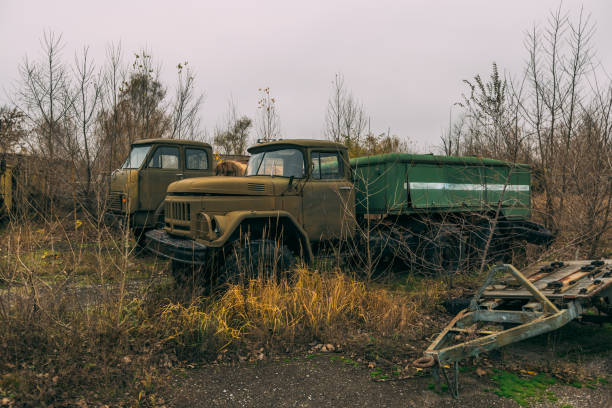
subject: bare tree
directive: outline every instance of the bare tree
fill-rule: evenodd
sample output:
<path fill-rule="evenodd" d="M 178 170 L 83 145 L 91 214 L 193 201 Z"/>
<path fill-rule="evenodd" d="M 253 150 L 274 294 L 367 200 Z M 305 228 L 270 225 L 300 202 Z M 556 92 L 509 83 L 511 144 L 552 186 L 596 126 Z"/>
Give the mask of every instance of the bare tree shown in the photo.
<path fill-rule="evenodd" d="M 170 124 L 164 104 L 166 93 L 166 87 L 160 82 L 160 65 L 154 65 L 152 57 L 148 51 L 144 50 L 136 54 L 127 79 L 123 84 L 121 89 L 119 109 L 120 118 L 123 122 L 123 127 L 127 129 L 128 144 L 138 139 L 158 138 L 166 135 L 169 130 Z"/>
<path fill-rule="evenodd" d="M 106 171 L 110 174 L 116 164 L 116 141 L 119 130 L 119 107 L 121 87 L 125 80 L 125 73 L 122 62 L 122 52 L 121 43 L 108 45 L 106 54 L 107 62 L 104 69 L 103 80 L 104 91 L 102 93 L 102 108 L 98 119 L 101 144 L 106 149 L 106 166 L 102 163 L 101 168 L 106 167 Z"/>
<path fill-rule="evenodd" d="M 534 26 L 527 37 L 526 45 L 529 55 L 529 61 L 527 71 L 531 89 L 530 100 L 524 103 L 523 115 L 531 129 L 526 130 L 535 135 L 536 161 L 538 167 L 546 170 L 542 172 L 542 184 L 545 194 L 546 225 L 558 231 L 557 215 L 564 212 L 565 200 L 568 189 L 568 174 L 564 169 L 566 163 L 571 159 L 571 144 L 576 135 L 577 118 L 583 114 L 586 103 L 583 93 L 583 82 L 592 57 L 590 42 L 594 31 L 594 26 L 581 9 L 577 23 L 570 21 L 560 6 L 556 11 L 551 13 L 544 30 Z"/>
<path fill-rule="evenodd" d="M 69 77 L 65 66 L 61 60 L 61 51 L 63 47 L 62 36 L 49 31 L 44 33 L 42 45 L 44 55 L 44 59 L 38 62 L 29 60 L 27 57 L 19 67 L 21 79 L 21 86 L 17 93 L 15 104 L 28 120 L 35 137 L 33 148 L 39 149 L 51 159 L 55 158 L 58 145 L 62 144 L 61 140 L 65 134 L 63 127 L 63 122 L 68 116 L 72 105 L 71 96 L 69 92 Z"/>
<path fill-rule="evenodd" d="M 228 111 L 226 115 L 225 122 L 222 127 L 215 130 L 215 134 L 213 140 L 214 145 L 225 154 L 235 154 L 239 155 L 244 153 L 247 147 L 249 137 L 249 133 L 252 125 L 252 120 L 245 116 L 239 116 L 232 100 L 228 101 Z"/>
<path fill-rule="evenodd" d="M 152 61 L 152 57 L 144 51 L 135 55 L 135 60 L 128 71 L 124 73 L 122 69 L 120 46 L 109 50 L 108 55 L 109 61 L 105 71 L 105 89 L 104 108 L 100 113 L 98 119 L 101 135 L 105 140 L 104 145 L 108 148 L 109 163 L 108 167 L 109 171 L 114 167 L 120 164 L 119 160 L 124 159 L 132 142 L 138 139 L 167 137 L 171 130 L 171 122 L 164 102 L 167 88 L 159 81 L 159 67 L 155 67 Z"/>
<path fill-rule="evenodd" d="M 195 75 L 188 66 L 188 62 L 186 61 L 177 65 L 178 73 L 178 78 L 176 92 L 171 115 L 172 126 L 170 138 L 198 140 L 202 138 L 202 132 L 200 126 L 200 121 L 199 112 L 204 99 L 204 94 L 196 94 L 195 87 Z"/>
<path fill-rule="evenodd" d="M 88 56 L 88 47 L 84 47 L 82 53 L 81 57 L 75 55 L 75 69 L 74 74 L 76 78 L 76 91 L 77 95 L 74 99 L 73 107 L 76 123 L 78 124 L 80 136 L 77 145 L 82 152 L 85 164 L 86 182 L 85 192 L 87 197 L 91 194 L 92 176 L 92 167 L 97 149 L 94 143 L 92 134 L 95 121 L 100 106 L 101 92 L 101 83 L 99 74 L 95 70 L 95 66 L 92 60 Z"/>
<path fill-rule="evenodd" d="M 41 201 L 37 204 L 48 207 L 52 210 L 63 183 L 67 182 L 67 177 L 62 177 L 62 169 L 57 166 L 57 162 L 69 148 L 71 133 L 74 127 L 71 115 L 73 103 L 69 73 L 61 59 L 61 53 L 63 46 L 62 37 L 50 31 L 44 33 L 42 42 L 43 58 L 37 62 L 26 58 L 19 68 L 21 80 L 13 102 L 26 119 L 27 132 L 30 136 L 26 139 L 29 149 L 43 157 L 50 164 L 36 169 L 40 181 L 38 185 Z"/>
<path fill-rule="evenodd" d="M 24 115 L 16 107 L 2 106 L 0 108 L 0 153 L 12 152 L 23 140 L 26 136 L 26 132 L 24 126 Z"/>
<path fill-rule="evenodd" d="M 329 100 L 326 115 L 326 123 L 325 134 L 328 139 L 345 144 L 350 150 L 354 147 L 358 147 L 362 143 L 368 124 L 368 118 L 363 107 L 345 88 L 343 74 L 338 73 L 332 83 L 333 87 L 332 95 Z"/>
<path fill-rule="evenodd" d="M 461 102 L 462 116 L 442 142 L 445 153 L 478 155 L 531 163 L 534 175 L 532 184 L 534 196 L 541 190 L 543 199 L 534 199 L 536 215 L 542 217 L 546 226 L 561 235 L 562 239 L 578 244 L 591 256 L 596 256 L 601 246 L 601 240 L 610 228 L 610 140 L 610 85 L 600 86 L 598 78 L 602 68 L 593 63 L 594 53 L 590 44 L 596 27 L 582 9 L 574 21 L 560 7 L 552 12 L 543 27 L 533 26 L 526 36 L 525 42 L 528 58 L 523 78 L 515 80 L 500 76 L 495 65 L 488 81 L 483 81 L 478 75 L 471 81 L 466 81 L 471 91 Z"/>
<path fill-rule="evenodd" d="M 608 232 L 612 226 L 612 91 L 612 85 L 608 85 L 608 89 L 603 91 L 598 90 L 594 101 L 580 117 L 576 124 L 574 137 L 569 147 L 569 154 L 578 159 L 568 162 L 566 179 L 568 195 L 564 209 L 564 219 L 574 220 L 567 224 L 572 227 L 574 235 L 584 237 L 584 249 L 587 257 L 594 258 L 598 256 L 598 252 Z"/>
<path fill-rule="evenodd" d="M 462 154 L 463 142 L 465 137 L 464 133 L 466 125 L 466 117 L 465 113 L 461 114 L 455 122 L 452 121 L 451 113 L 449 113 L 449 128 L 447 133 L 443 133 L 441 137 L 441 149 L 443 153 L 448 156 L 458 156 Z"/>
<path fill-rule="evenodd" d="M 263 141 L 268 141 L 277 139 L 281 137 L 279 116 L 276 107 L 276 102 L 275 98 L 271 96 L 269 87 L 264 88 L 260 88 L 261 97 L 258 101 L 258 107 L 259 113 L 256 130 L 259 139 Z"/>

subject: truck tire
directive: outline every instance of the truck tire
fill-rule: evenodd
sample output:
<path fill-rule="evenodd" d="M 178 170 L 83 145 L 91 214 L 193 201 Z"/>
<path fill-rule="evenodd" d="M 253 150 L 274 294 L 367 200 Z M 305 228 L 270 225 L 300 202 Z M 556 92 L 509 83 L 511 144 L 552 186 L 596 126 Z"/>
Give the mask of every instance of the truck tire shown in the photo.
<path fill-rule="evenodd" d="M 134 254 L 137 256 L 147 255 L 148 251 L 146 247 L 145 234 L 147 231 L 147 229 L 141 228 L 134 228 L 132 232 L 135 242 Z"/>
<path fill-rule="evenodd" d="M 176 261 L 177 260 L 171 260 L 170 265 L 170 271 L 175 281 L 176 285 L 181 287 L 192 281 L 196 271 L 194 269 L 191 265 Z"/>
<path fill-rule="evenodd" d="M 500 261 L 505 261 L 512 256 L 510 241 L 504 234 L 500 227 L 499 223 L 497 225 L 488 248 L 487 247 L 487 242 L 491 233 L 492 224 L 489 219 L 484 219 L 469 226 L 468 249 L 469 269 L 478 269 L 485 257 L 485 265 L 491 264 Z"/>
<path fill-rule="evenodd" d="M 209 266 L 188 264 L 174 260 L 171 260 L 170 265 L 170 271 L 177 287 L 190 288 L 214 286 L 214 281 L 212 273 L 214 269 L 214 258 Z"/>
<path fill-rule="evenodd" d="M 382 228 L 374 228 L 367 235 L 367 237 L 360 236 L 349 247 L 348 255 L 346 258 L 349 269 L 361 276 L 369 279 L 381 277 L 397 268 L 402 269 L 403 262 L 406 258 L 405 253 L 406 248 L 409 247 L 412 236 L 409 234 L 402 235 L 401 231 L 391 228 L 384 227 Z"/>
<path fill-rule="evenodd" d="M 420 272 L 426 275 L 447 275 L 462 271 L 466 268 L 466 253 L 467 241 L 460 227 L 454 224 L 445 223 L 429 225 L 420 238 L 420 242 L 415 252 L 414 261 Z"/>
<path fill-rule="evenodd" d="M 252 279 L 261 278 L 265 280 L 271 279 L 278 280 L 289 275 L 290 271 L 296 266 L 296 258 L 286 245 L 269 240 L 260 239 L 246 242 L 238 243 L 233 244 L 226 252 L 225 264 L 221 269 L 221 273 L 219 277 L 219 283 L 232 283 L 246 282 Z"/>

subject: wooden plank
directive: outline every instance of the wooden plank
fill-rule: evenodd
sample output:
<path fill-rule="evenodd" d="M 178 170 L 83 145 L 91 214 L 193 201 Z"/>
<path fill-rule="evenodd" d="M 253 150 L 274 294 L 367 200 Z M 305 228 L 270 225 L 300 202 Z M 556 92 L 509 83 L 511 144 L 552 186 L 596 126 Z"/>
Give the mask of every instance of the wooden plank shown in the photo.
<path fill-rule="evenodd" d="M 587 298 L 592 296 L 604 289 L 612 286 L 612 278 L 601 278 L 602 282 L 593 292 L 589 292 L 586 294 L 580 294 L 579 292 L 582 287 L 588 287 L 591 283 L 590 279 L 584 279 L 573 286 L 567 292 L 561 293 L 555 293 L 551 290 L 540 290 L 544 295 L 552 300 L 560 300 L 574 298 Z M 533 296 L 529 291 L 523 289 L 519 290 L 507 290 L 485 291 L 482 296 L 483 299 L 490 299 L 494 298 L 510 300 L 511 299 L 531 299 Z"/>

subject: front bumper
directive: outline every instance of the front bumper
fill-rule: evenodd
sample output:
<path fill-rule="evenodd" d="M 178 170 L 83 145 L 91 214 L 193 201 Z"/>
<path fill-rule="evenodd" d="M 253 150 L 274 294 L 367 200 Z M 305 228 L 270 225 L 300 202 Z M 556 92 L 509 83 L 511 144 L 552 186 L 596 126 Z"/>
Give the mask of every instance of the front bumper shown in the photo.
<path fill-rule="evenodd" d="M 160 229 L 156 229 L 146 232 L 146 247 L 155 254 L 184 263 L 196 265 L 202 265 L 208 262 L 210 247 L 197 243 L 194 239 L 176 238 L 171 236 L 165 231 Z"/>

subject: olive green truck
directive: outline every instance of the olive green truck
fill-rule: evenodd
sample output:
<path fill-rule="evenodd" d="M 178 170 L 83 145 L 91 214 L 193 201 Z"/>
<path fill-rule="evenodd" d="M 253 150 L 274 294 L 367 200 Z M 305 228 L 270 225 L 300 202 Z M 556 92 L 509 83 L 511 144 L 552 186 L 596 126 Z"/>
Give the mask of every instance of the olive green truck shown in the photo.
<path fill-rule="evenodd" d="M 111 174 L 110 189 L 105 220 L 107 224 L 129 226 L 133 232 L 138 244 L 142 244 L 144 232 L 163 223 L 164 211 L 163 203 L 168 185 L 173 182 L 187 178 L 210 176 L 214 175 L 214 163 L 211 146 L 205 143 L 183 140 L 161 139 L 143 139 L 132 143 L 130 153 L 122 166 Z"/>
<path fill-rule="evenodd" d="M 381 260 L 388 255 L 400 255 L 407 260 L 419 258 L 424 268 L 428 262 L 445 268 L 454 267 L 474 254 L 473 249 L 507 252 L 512 243 L 548 244 L 554 237 L 544 227 L 529 221 L 531 198 L 529 166 L 488 159 L 405 154 L 389 154 L 349 160 L 347 149 L 341 144 L 316 140 L 279 140 L 249 147 L 250 156 L 245 176 L 229 178 L 216 177 L 194 178 L 170 183 L 165 200 L 164 226 L 147 232 L 146 238 L 149 249 L 173 261 L 173 269 L 186 265 L 209 265 L 215 261 L 215 270 L 223 270 L 223 264 L 234 267 L 239 258 L 255 261 L 254 251 L 261 253 L 264 243 L 275 248 L 278 262 L 285 262 L 288 257 L 301 257 L 308 263 L 321 248 L 357 249 L 353 253 L 360 257 L 374 251 Z"/>

